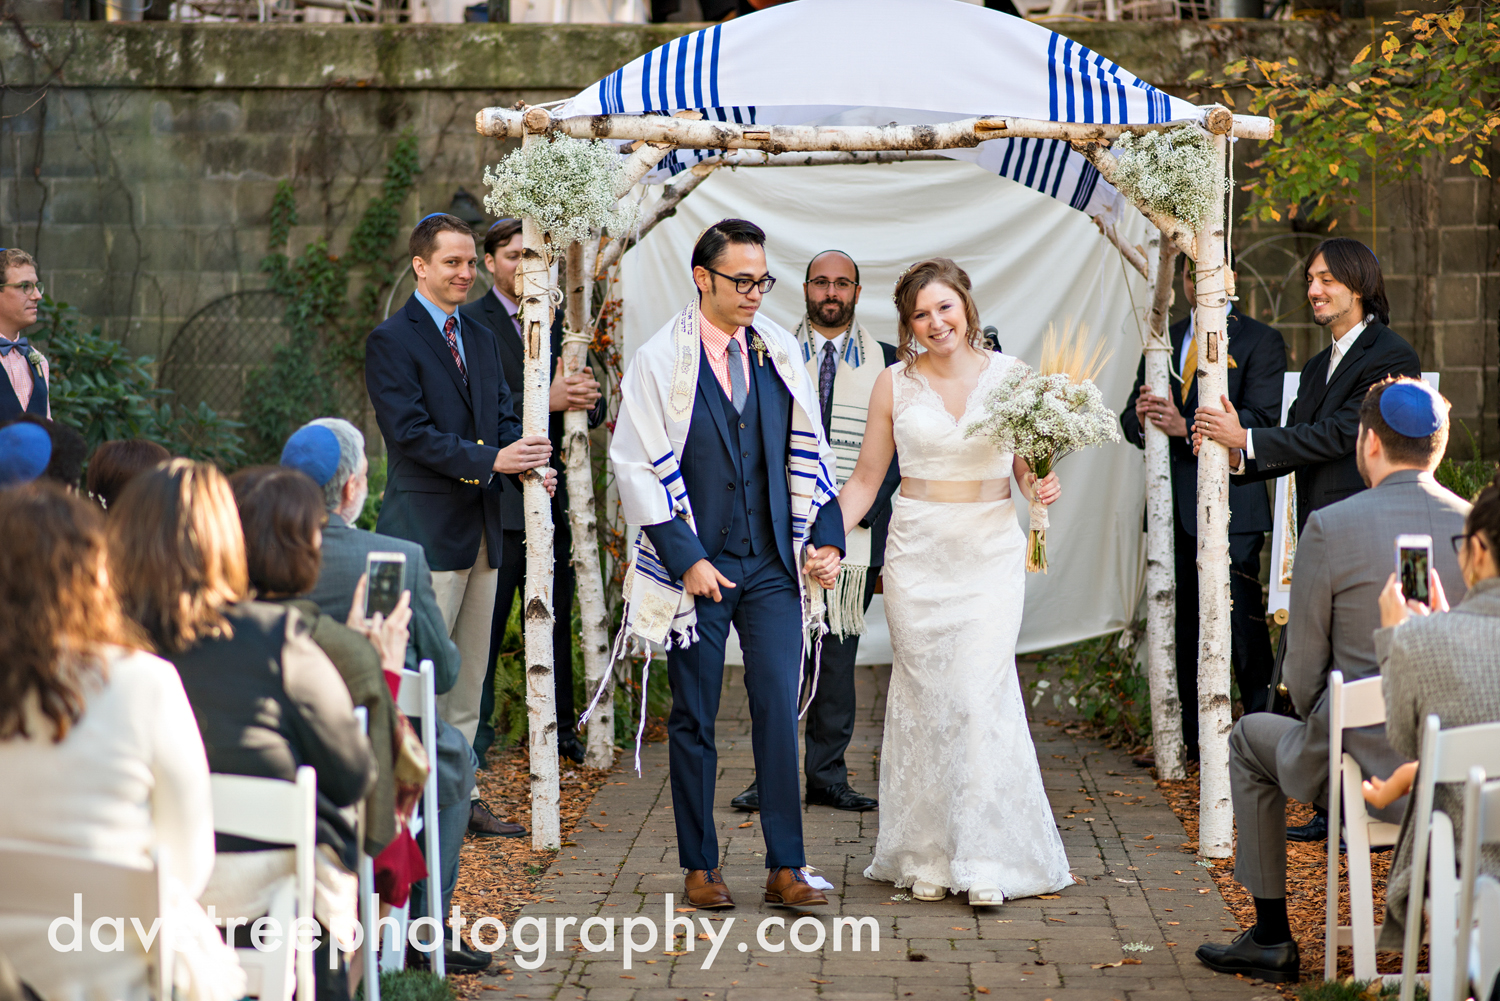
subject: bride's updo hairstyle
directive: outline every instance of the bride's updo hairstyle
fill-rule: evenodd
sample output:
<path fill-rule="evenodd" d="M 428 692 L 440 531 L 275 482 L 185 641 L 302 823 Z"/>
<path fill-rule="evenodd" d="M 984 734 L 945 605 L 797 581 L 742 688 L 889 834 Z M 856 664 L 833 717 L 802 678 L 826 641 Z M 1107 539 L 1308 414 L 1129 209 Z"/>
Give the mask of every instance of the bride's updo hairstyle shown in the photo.
<path fill-rule="evenodd" d="M 971 292 L 971 281 L 966 272 L 950 259 L 936 258 L 914 264 L 904 272 L 895 285 L 893 296 L 898 312 L 899 343 L 898 356 L 907 366 L 907 373 L 918 355 L 915 337 L 910 326 L 910 320 L 916 309 L 916 301 L 920 291 L 930 285 L 937 284 L 945 285 L 955 291 L 963 306 L 966 325 L 966 340 L 974 348 L 982 348 L 983 333 L 977 308 Z"/>

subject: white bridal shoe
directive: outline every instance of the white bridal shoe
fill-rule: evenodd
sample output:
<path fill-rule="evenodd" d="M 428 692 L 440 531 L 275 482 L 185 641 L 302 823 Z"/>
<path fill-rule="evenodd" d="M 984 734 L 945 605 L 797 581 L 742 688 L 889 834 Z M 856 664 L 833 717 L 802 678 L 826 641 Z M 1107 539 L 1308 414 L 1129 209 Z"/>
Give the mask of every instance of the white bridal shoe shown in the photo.
<path fill-rule="evenodd" d="M 945 887 L 923 881 L 915 881 L 911 888 L 911 894 L 915 899 L 925 901 L 940 901 L 945 899 L 947 891 Z"/>
<path fill-rule="evenodd" d="M 968 895 L 970 906 L 997 906 L 1003 904 L 1004 900 L 1003 892 L 999 888 L 984 886 L 977 886 L 969 888 Z"/>

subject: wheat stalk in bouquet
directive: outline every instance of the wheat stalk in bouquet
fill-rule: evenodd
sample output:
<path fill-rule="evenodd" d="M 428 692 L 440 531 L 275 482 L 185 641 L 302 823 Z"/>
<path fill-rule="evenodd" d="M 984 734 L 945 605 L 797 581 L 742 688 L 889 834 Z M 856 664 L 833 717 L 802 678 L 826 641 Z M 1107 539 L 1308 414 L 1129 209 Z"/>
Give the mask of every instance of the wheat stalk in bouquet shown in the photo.
<path fill-rule="evenodd" d="M 1094 380 L 1108 361 L 1102 342 L 1090 344 L 1086 325 L 1068 323 L 1060 331 L 1050 323 L 1043 344 L 1039 371 L 1018 362 L 1011 367 L 985 401 L 985 416 L 968 427 L 966 437 L 984 437 L 999 450 L 1024 458 L 1038 479 L 1046 477 L 1063 457 L 1081 448 L 1120 441 L 1114 413 L 1105 406 Z M 1046 532 L 1049 525 L 1046 505 L 1031 503 L 1026 570 L 1047 573 Z"/>

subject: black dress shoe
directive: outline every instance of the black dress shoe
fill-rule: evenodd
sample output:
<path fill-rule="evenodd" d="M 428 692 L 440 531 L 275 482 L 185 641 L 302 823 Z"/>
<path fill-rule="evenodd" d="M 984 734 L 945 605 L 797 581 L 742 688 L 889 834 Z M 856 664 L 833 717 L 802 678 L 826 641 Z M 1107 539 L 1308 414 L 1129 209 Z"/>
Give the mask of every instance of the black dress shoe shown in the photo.
<path fill-rule="evenodd" d="M 1295 940 L 1264 947 L 1253 940 L 1253 929 L 1242 932 L 1231 944 L 1204 943 L 1197 948 L 1195 955 L 1204 965 L 1217 972 L 1229 974 L 1241 974 L 1273 983 L 1297 983 L 1300 978 L 1300 954 Z"/>
<path fill-rule="evenodd" d="M 1306 824 L 1298 827 L 1286 827 L 1286 841 L 1304 843 L 1326 841 L 1328 837 L 1328 823 L 1325 815 L 1319 814 Z"/>
<path fill-rule="evenodd" d="M 468 948 L 452 949 L 452 931 L 444 928 L 444 953 L 445 973 L 459 973 L 466 974 L 482 972 L 490 966 L 493 958 L 491 954 Z M 420 951 L 408 944 L 406 964 L 408 968 L 427 970 L 431 969 L 431 954 Z"/>
<path fill-rule="evenodd" d="M 855 792 L 845 783 L 838 783 L 821 789 L 808 789 L 805 802 L 809 805 L 823 805 L 850 812 L 862 812 L 874 809 L 879 805 L 876 799 Z"/>
<path fill-rule="evenodd" d="M 753 780 L 749 787 L 731 800 L 731 805 L 734 809 L 749 812 L 758 811 L 760 807 L 758 789 L 758 780 Z"/>
<path fill-rule="evenodd" d="M 572 761 L 577 764 L 582 764 L 586 756 L 586 749 L 574 732 L 558 733 L 558 751 L 559 755 Z"/>

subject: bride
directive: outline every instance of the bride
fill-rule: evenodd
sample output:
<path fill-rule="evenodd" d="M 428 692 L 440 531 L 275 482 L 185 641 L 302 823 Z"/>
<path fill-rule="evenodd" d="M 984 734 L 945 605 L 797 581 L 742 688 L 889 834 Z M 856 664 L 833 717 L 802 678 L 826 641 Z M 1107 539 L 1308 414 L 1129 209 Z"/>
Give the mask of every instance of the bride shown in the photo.
<path fill-rule="evenodd" d="M 910 267 L 894 289 L 900 328 L 899 362 L 882 372 L 875 383 L 859 463 L 838 497 L 845 524 L 857 524 L 871 505 L 894 450 L 904 477 L 894 503 L 884 573 L 884 601 L 894 655 L 880 764 L 878 842 L 866 878 L 890 881 L 922 900 L 942 900 L 948 889 L 968 892 L 969 903 L 977 907 L 1072 886 L 1068 863 L 1048 802 L 1026 719 L 1014 658 L 1025 590 L 1025 542 L 1010 495 L 1013 483 L 1032 503 L 1051 504 L 1061 495 L 1055 472 L 1038 482 L 1026 463 L 962 432 L 1014 358 L 979 348 L 980 325 L 967 274 L 948 259 L 934 259 Z"/>

